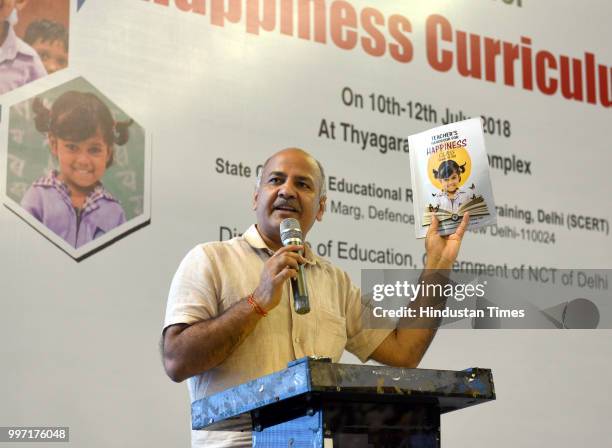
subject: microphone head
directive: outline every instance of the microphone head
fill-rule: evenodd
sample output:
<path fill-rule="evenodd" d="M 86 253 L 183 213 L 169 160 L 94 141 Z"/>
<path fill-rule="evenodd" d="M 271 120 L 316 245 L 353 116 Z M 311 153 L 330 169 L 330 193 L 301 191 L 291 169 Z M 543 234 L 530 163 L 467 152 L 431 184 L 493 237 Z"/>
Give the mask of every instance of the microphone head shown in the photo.
<path fill-rule="evenodd" d="M 280 227 L 280 235 L 283 246 L 292 245 L 303 245 L 302 233 L 299 221 L 294 218 L 286 218 L 281 222 Z"/>

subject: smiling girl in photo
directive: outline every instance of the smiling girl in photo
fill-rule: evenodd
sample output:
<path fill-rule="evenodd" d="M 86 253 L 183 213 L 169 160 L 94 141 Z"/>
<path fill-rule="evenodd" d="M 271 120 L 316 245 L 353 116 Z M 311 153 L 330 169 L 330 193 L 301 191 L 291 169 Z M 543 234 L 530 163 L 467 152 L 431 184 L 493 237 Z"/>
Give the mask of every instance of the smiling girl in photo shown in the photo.
<path fill-rule="evenodd" d="M 57 159 L 58 169 L 35 181 L 26 192 L 21 202 L 25 209 L 48 228 L 76 248 L 80 247 L 125 222 L 125 214 L 121 205 L 104 187 L 101 181 L 106 171 L 113 164 L 114 145 L 124 145 L 129 139 L 128 128 L 133 121 L 116 122 L 107 106 L 95 94 L 75 91 L 68 91 L 61 95 L 48 110 L 39 97 L 35 99 L 32 106 L 35 117 L 36 130 L 46 134 L 51 154 Z"/>

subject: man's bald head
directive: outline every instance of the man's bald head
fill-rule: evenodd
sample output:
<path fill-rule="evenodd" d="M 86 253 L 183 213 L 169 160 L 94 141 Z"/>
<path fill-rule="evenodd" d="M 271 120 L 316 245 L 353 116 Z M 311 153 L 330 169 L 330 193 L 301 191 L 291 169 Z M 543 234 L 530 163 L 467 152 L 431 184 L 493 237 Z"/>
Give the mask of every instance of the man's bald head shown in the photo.
<path fill-rule="evenodd" d="M 286 148 L 277 152 L 268 158 L 264 163 L 256 178 L 256 189 L 260 189 L 261 181 L 262 176 L 270 162 L 276 157 L 282 154 L 291 152 L 301 154 L 306 158 L 311 160 L 316 167 L 318 172 L 317 175 L 319 179 L 319 197 L 326 197 L 326 190 L 325 173 L 323 167 L 320 162 L 311 155 L 306 151 L 300 148 L 294 147 L 290 148 Z"/>

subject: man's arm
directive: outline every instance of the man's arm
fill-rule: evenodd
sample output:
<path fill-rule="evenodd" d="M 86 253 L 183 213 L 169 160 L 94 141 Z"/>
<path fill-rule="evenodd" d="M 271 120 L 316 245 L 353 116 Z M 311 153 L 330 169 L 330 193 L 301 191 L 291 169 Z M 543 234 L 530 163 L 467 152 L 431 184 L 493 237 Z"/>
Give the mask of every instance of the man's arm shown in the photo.
<path fill-rule="evenodd" d="M 187 378 L 212 368 L 224 361 L 242 342 L 253 330 L 263 316 L 255 312 L 246 299 L 242 299 L 216 318 L 198 322 L 192 325 L 182 324 L 173 325 L 165 329 L 163 345 L 164 366 L 167 374 L 174 382 L 180 382 Z"/>
<path fill-rule="evenodd" d="M 427 350 L 436 332 L 436 326 L 432 328 L 397 328 L 387 336 L 379 346 L 372 352 L 371 358 L 384 364 L 397 367 L 416 368 Z M 425 282 L 438 272 L 444 273 L 450 270 L 458 254 L 462 239 L 469 223 L 469 215 L 466 213 L 455 233 L 447 236 L 438 235 L 439 220 L 434 216 L 425 240 L 425 244 L 427 255 L 427 260 L 425 268 L 426 277 Z"/>
<path fill-rule="evenodd" d="M 254 329 L 263 316 L 255 312 L 246 299 L 242 299 L 217 317 L 192 324 L 178 324 L 167 327 L 163 335 L 163 361 L 166 372 L 173 381 L 178 382 L 215 367 L 224 361 L 244 340 Z M 282 296 L 282 287 L 287 279 L 296 277 L 298 264 L 304 263 L 305 259 L 296 252 L 304 248 L 301 246 L 287 246 L 278 250 L 264 265 L 259 284 L 253 294 L 253 298 L 266 313 L 278 305 Z"/>

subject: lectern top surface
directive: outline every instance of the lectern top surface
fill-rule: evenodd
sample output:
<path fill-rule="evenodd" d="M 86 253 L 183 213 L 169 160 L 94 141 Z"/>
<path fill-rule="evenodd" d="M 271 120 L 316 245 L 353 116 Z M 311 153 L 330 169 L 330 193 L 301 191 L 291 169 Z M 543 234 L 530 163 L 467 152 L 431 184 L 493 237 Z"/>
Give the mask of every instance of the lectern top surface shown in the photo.
<path fill-rule="evenodd" d="M 495 395 L 492 374 L 489 369 L 474 368 L 461 371 L 398 368 L 383 366 L 340 364 L 305 358 L 293 362 L 285 369 L 196 401 L 192 405 L 192 428 L 201 429 L 226 419 L 250 412 L 260 407 L 274 405 L 285 400 L 316 395 L 326 400 L 374 402 L 410 402 L 438 407 L 441 413 L 496 399 Z"/>

